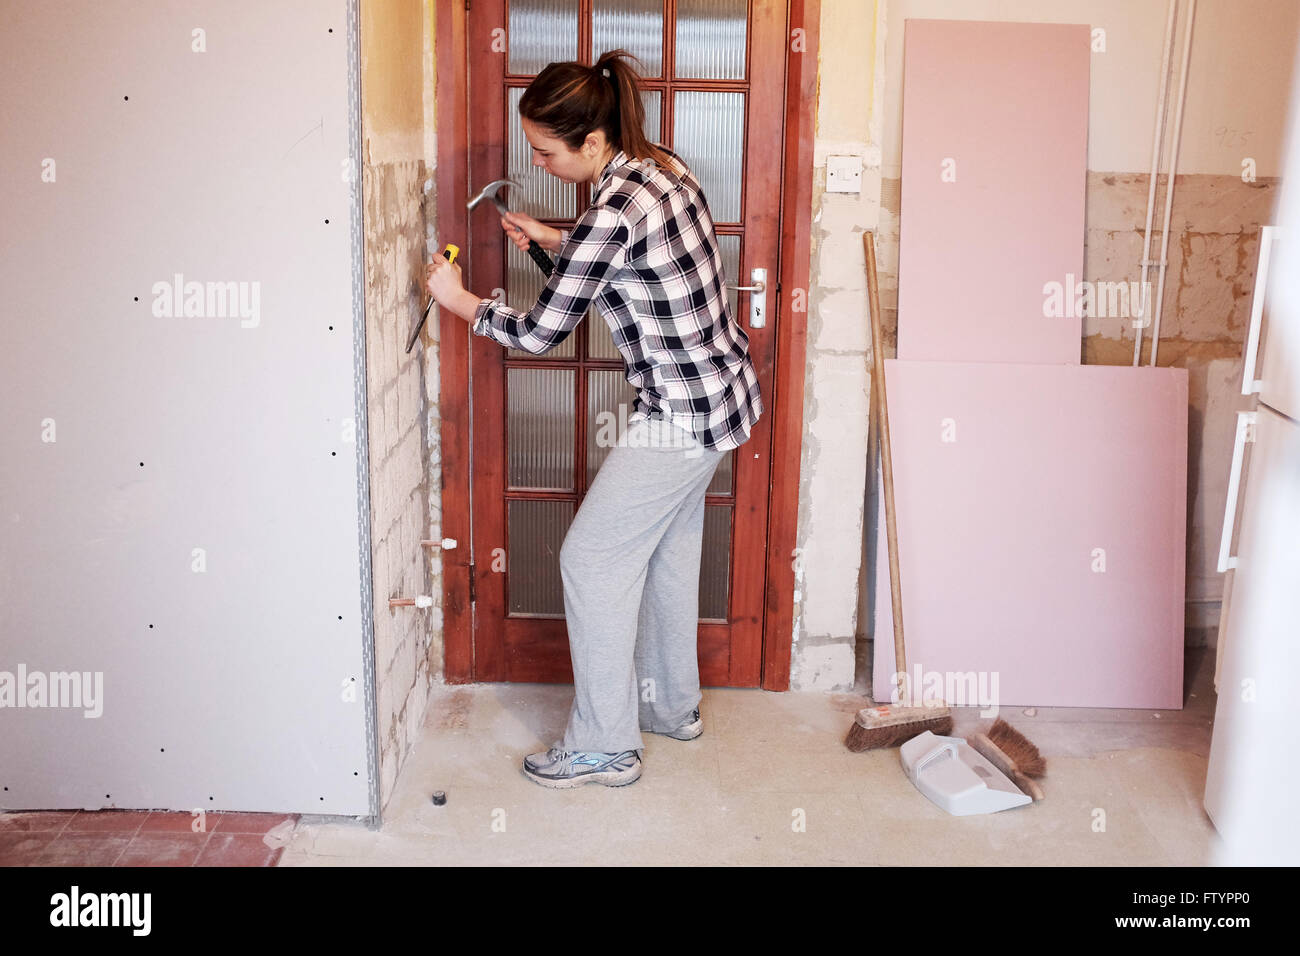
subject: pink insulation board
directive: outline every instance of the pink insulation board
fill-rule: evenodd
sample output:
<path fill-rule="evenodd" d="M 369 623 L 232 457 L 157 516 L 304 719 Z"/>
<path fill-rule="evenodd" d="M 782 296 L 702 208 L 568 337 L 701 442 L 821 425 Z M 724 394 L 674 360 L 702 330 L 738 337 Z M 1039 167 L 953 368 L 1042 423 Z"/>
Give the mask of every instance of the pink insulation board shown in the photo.
<path fill-rule="evenodd" d="M 905 360 L 1011 362 L 1080 364 L 1082 327 L 1076 299 L 1083 276 L 1089 84 L 1090 29 L 1087 25 L 907 19 L 905 30 L 897 356 Z M 1058 282 L 1061 294 L 1054 301 L 1044 288 Z"/>
<path fill-rule="evenodd" d="M 1187 372 L 1178 368 L 886 361 L 886 375 L 892 443 L 908 673 L 960 687 L 982 681 L 1003 705 L 1180 709 L 1182 705 L 1187 448 Z M 877 537 L 873 693 L 878 701 L 889 700 L 894 661 L 887 554 L 882 509 Z"/>

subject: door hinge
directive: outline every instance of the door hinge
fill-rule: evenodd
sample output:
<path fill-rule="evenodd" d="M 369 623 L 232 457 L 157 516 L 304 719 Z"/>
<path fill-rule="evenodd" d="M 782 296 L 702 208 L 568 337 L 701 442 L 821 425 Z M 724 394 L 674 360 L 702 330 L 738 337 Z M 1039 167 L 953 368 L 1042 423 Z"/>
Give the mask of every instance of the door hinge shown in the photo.
<path fill-rule="evenodd" d="M 469 604 L 474 604 L 476 600 L 476 572 L 475 566 L 472 562 L 469 566 Z"/>

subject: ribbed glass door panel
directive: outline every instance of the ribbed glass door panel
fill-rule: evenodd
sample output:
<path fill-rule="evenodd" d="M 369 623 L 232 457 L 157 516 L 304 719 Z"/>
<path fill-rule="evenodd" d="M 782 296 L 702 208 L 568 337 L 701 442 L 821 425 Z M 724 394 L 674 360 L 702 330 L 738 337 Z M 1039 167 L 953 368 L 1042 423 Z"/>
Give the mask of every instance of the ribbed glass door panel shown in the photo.
<path fill-rule="evenodd" d="M 641 90 L 641 97 L 645 113 L 644 132 L 648 140 L 653 143 L 662 143 L 661 117 L 662 109 L 662 93 L 658 90 Z"/>
<path fill-rule="evenodd" d="M 699 615 L 701 619 L 722 620 L 727 619 L 728 605 L 729 571 L 731 560 L 731 520 L 732 508 L 727 505 L 706 505 L 701 560 L 699 594 Z"/>
<path fill-rule="evenodd" d="M 502 235 L 506 250 L 507 284 L 506 304 L 510 307 L 528 313 L 536 304 L 541 292 L 548 280 L 528 254 L 516 246 Z M 546 353 L 539 355 L 512 348 L 506 350 L 509 360 L 543 358 L 550 359 L 575 357 L 576 328 L 565 340 Z"/>
<path fill-rule="evenodd" d="M 532 148 L 523 132 L 518 106 L 524 92 L 525 87 L 508 87 L 507 92 L 507 120 L 508 136 L 507 177 L 516 180 L 523 188 L 506 187 L 500 194 L 512 211 L 521 211 L 540 219 L 552 218 L 565 219 L 576 219 L 576 184 L 565 182 L 534 164 Z"/>
<path fill-rule="evenodd" d="M 718 235 L 718 240 L 727 288 L 727 297 L 732 315 L 743 327 L 747 320 L 747 312 L 743 315 L 738 311 L 741 294 L 735 291 L 735 286 L 751 284 L 738 274 L 741 250 L 741 239 L 739 235 Z M 708 490 L 708 494 L 731 494 L 734 462 L 734 451 L 729 450 L 720 462 Z M 747 308 L 749 300 L 744 300 Z"/>
<path fill-rule="evenodd" d="M 739 222 L 744 131 L 745 94 L 738 92 L 710 91 L 676 91 L 674 95 L 674 129 L 673 148 L 690 166 L 701 186 L 715 223 Z"/>
<path fill-rule="evenodd" d="M 679 78 L 744 79 L 747 23 L 747 0 L 676 0 L 675 76 Z"/>
<path fill-rule="evenodd" d="M 732 480 L 734 464 L 734 449 L 729 449 L 720 460 L 711 482 L 707 490 L 708 495 L 730 495 L 732 491 Z"/>
<path fill-rule="evenodd" d="M 575 393 L 575 370 L 568 368 L 531 368 L 509 367 L 507 371 L 507 436 L 508 488 L 565 491 L 574 491 Z"/>
<path fill-rule="evenodd" d="M 727 290 L 727 298 L 732 315 L 743 328 L 748 324 L 748 311 L 743 315 L 738 311 L 739 301 L 739 293 L 734 290 L 737 285 L 750 285 L 748 277 L 739 275 L 739 268 L 741 245 L 740 235 L 718 235 L 719 249 L 723 264 L 723 269 Z"/>
<path fill-rule="evenodd" d="M 506 560 L 508 603 L 509 613 L 560 616 L 564 614 L 563 592 L 558 555 L 574 514 L 574 502 L 567 500 L 517 499 L 508 501 L 508 542 Z"/>
<path fill-rule="evenodd" d="M 622 370 L 591 369 L 587 373 L 587 442 L 586 459 L 587 475 L 586 480 L 588 487 L 627 423 L 635 398 L 635 391 L 627 382 Z"/>
<path fill-rule="evenodd" d="M 507 72 L 514 74 L 537 74 L 550 62 L 577 60 L 579 20 L 579 0 L 508 0 L 508 47 Z"/>
<path fill-rule="evenodd" d="M 626 49 L 642 60 L 640 65 L 633 63 L 640 76 L 659 78 L 663 73 L 664 0 L 594 0 L 592 11 L 592 64 L 604 52 L 618 48 Z"/>

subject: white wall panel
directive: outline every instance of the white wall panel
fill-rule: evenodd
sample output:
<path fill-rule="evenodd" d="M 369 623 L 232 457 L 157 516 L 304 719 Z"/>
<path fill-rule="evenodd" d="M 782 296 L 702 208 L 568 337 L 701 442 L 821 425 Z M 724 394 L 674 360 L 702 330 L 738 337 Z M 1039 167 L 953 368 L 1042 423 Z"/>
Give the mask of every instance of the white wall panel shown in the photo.
<path fill-rule="evenodd" d="M 358 54 L 355 0 L 238 1 L 164 4 L 57 2 L 6 5 L 0 26 L 4 117 L 0 137 L 4 348 L 0 349 L 0 521 L 0 702 L 7 672 L 13 696 L 0 711 L 0 808 L 102 807 L 374 813 L 373 667 L 360 251 Z M 81 708 L 15 706 L 29 689 L 16 684 L 23 671 L 102 674 L 102 714 L 86 718 Z M 169 313 L 162 290 L 177 276 L 205 286 L 203 309 Z M 246 295 L 242 312 L 206 298 L 207 284 L 231 282 Z"/>

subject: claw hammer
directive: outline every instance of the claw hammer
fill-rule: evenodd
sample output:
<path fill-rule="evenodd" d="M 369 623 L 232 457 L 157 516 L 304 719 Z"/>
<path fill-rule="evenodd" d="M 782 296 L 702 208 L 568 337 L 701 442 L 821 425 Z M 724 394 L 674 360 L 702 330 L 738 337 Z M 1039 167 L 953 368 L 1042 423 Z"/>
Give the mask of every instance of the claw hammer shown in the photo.
<path fill-rule="evenodd" d="M 509 212 L 507 205 L 498 194 L 501 188 L 507 185 L 522 188 L 516 180 L 506 178 L 493 181 L 488 184 L 472 199 L 467 204 L 467 209 L 472 211 L 475 206 L 486 199 L 490 199 L 503 217 Z M 548 278 L 552 275 L 554 267 L 553 263 L 535 240 L 530 239 L 528 250 L 530 256 Z"/>

